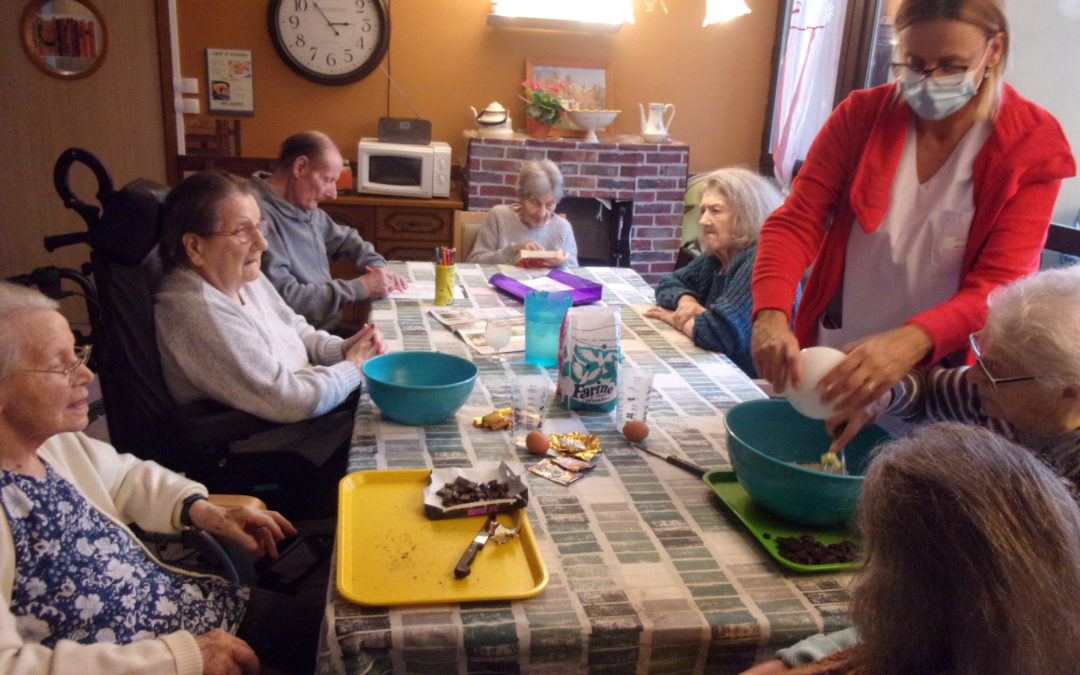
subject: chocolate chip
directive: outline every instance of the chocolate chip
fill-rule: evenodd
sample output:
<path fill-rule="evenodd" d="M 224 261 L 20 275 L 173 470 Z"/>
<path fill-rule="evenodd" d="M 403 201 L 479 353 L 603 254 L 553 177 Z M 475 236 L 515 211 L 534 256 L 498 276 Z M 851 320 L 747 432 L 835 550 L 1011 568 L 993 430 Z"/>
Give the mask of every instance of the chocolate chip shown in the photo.
<path fill-rule="evenodd" d="M 856 544 L 847 540 L 836 543 L 825 545 L 810 535 L 803 535 L 797 538 L 793 537 L 778 537 L 776 541 L 779 555 L 795 563 L 812 565 L 817 564 L 844 563 L 854 562 L 858 554 L 858 548 Z"/>

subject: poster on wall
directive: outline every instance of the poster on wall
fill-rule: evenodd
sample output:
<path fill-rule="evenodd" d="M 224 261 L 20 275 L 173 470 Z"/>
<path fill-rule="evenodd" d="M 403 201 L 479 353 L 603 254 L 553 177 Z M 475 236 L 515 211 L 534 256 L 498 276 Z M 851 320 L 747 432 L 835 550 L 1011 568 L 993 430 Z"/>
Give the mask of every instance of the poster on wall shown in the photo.
<path fill-rule="evenodd" d="M 208 48 L 206 52 L 208 87 L 208 112 L 219 114 L 254 115 L 254 98 L 252 52 L 248 50 L 237 50 Z"/>

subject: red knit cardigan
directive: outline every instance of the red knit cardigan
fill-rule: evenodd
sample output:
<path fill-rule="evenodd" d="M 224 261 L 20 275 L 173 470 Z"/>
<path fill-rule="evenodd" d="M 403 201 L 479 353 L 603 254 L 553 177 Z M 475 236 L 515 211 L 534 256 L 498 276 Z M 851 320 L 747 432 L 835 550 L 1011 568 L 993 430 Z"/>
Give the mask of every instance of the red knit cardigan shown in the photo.
<path fill-rule="evenodd" d="M 787 200 L 763 225 L 752 282 L 754 312 L 773 308 L 788 313 L 794 302 L 796 288 L 809 264 L 814 263 L 795 320 L 794 333 L 802 346 L 815 344 L 818 319 L 841 284 L 848 238 L 856 218 L 868 234 L 878 229 L 889 207 L 892 180 L 902 152 L 904 136 L 912 114 L 909 105 L 894 96 L 893 85 L 853 92 L 831 115 L 813 143 Z M 910 318 L 907 322 L 925 328 L 934 345 L 924 364 L 934 363 L 956 350 L 965 348 L 966 335 L 981 328 L 987 314 L 986 296 L 995 288 L 1036 270 L 1061 180 L 1076 174 L 1076 165 L 1059 124 L 1048 112 L 1023 98 L 1006 83 L 992 132 L 974 161 L 973 174 L 975 213 L 963 258 L 959 291 L 947 301 Z"/>

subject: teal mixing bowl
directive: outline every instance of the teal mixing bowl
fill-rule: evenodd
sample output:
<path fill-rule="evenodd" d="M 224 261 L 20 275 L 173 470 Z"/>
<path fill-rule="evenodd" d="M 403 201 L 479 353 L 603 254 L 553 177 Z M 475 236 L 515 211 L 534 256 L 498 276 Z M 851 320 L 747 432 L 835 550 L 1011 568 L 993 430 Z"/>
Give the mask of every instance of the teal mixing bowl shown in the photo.
<path fill-rule="evenodd" d="M 440 422 L 454 414 L 464 403 L 473 389 L 479 370 L 473 362 L 457 356 L 435 352 L 404 351 L 385 354 L 366 361 L 362 368 L 365 384 L 372 400 L 382 411 L 385 416 L 402 424 L 420 426 Z"/>
<path fill-rule="evenodd" d="M 854 513 L 866 469 L 876 447 L 893 438 L 877 424 L 863 429 L 844 450 L 848 475 L 827 474 L 795 465 L 802 464 L 820 466 L 820 458 L 831 443 L 822 420 L 810 419 L 800 414 L 784 399 L 767 399 L 743 402 L 733 407 L 726 416 L 729 455 L 738 481 L 754 500 L 773 513 L 791 521 L 811 525 L 829 525 L 847 522 Z"/>

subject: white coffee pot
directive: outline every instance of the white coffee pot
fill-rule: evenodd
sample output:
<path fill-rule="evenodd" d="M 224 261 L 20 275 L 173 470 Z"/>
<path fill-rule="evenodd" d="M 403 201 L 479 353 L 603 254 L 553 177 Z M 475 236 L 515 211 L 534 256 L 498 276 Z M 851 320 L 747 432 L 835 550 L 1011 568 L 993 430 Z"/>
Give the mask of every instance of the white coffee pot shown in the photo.
<path fill-rule="evenodd" d="M 639 103 L 641 122 L 641 134 L 643 139 L 648 142 L 662 142 L 667 139 L 671 123 L 675 115 L 676 110 L 674 104 L 649 102 L 647 115 L 643 104 Z M 665 121 L 665 115 L 670 108 L 670 115 Z"/>
<path fill-rule="evenodd" d="M 508 111 L 499 102 L 493 102 L 479 114 L 474 107 L 470 106 L 471 111 L 478 126 L 477 133 L 480 137 L 497 138 L 509 138 L 513 133 L 512 122 Z"/>

